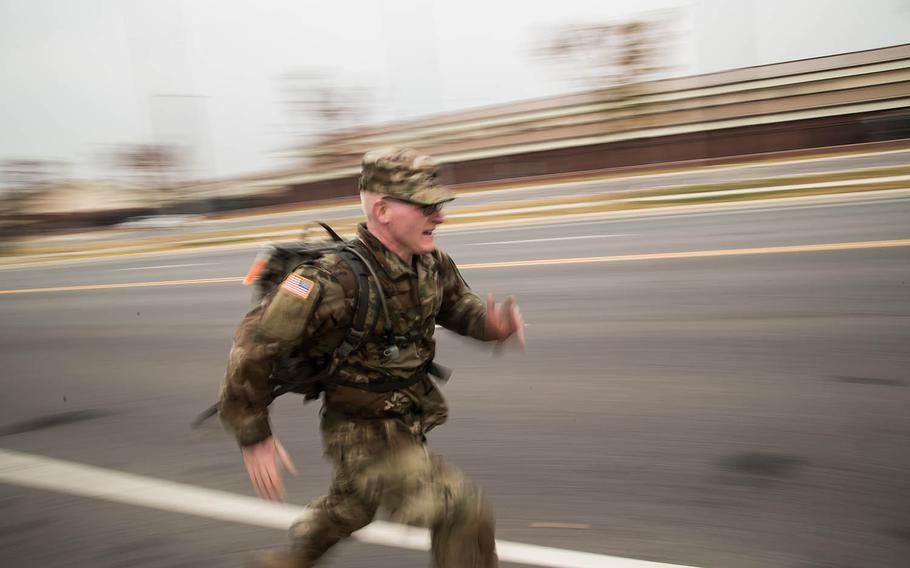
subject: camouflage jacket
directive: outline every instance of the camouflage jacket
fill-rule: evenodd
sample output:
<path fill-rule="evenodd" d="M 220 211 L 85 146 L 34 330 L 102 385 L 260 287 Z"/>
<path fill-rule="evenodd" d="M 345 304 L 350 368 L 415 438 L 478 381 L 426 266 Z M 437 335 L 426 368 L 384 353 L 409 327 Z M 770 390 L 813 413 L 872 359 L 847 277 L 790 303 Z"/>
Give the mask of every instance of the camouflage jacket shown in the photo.
<path fill-rule="evenodd" d="M 354 276 L 346 263 L 336 255 L 327 255 L 311 265 L 301 266 L 292 273 L 271 297 L 265 298 L 244 317 L 234 338 L 219 402 L 219 411 L 223 424 L 234 433 L 240 445 L 251 445 L 271 436 L 268 415 L 271 393 L 268 379 L 275 362 L 294 346 L 303 345 L 311 358 L 325 358 L 332 354 L 342 340 L 354 314 Z M 371 255 L 385 294 L 399 355 L 392 361 L 383 353 L 388 346 L 388 325 L 381 314 L 368 314 L 367 322 L 375 322 L 373 332 L 360 347 L 339 365 L 335 376 L 342 381 L 374 383 L 407 379 L 424 370 L 435 354 L 434 330 L 436 323 L 459 334 L 485 341 L 486 305 L 465 283 L 451 258 L 440 251 L 414 256 L 411 267 L 390 251 L 361 224 L 359 228 L 359 244 Z M 425 378 L 409 388 L 382 393 L 368 391 L 354 387 L 328 384 L 324 393 L 324 405 L 327 411 L 359 419 L 408 417 L 431 413 L 419 427 L 424 431 L 445 420 L 444 402 L 432 382 Z M 371 312 L 379 305 L 371 295 Z"/>

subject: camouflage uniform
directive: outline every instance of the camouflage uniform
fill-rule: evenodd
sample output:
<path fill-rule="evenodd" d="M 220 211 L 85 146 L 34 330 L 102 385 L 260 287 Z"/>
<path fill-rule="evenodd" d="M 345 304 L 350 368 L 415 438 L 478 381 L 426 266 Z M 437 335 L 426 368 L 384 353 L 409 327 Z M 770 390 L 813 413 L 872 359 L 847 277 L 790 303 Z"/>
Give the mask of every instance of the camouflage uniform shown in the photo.
<path fill-rule="evenodd" d="M 368 314 L 367 322 L 376 322 L 371 336 L 340 365 L 336 373 L 337 384 L 328 384 L 324 390 L 321 429 L 325 455 L 333 464 L 333 480 L 329 494 L 311 503 L 309 512 L 291 528 L 291 553 L 286 566 L 309 567 L 335 543 L 371 522 L 380 506 L 396 521 L 431 528 L 434 563 L 441 568 L 469 567 L 488 568 L 497 566 L 492 513 L 476 487 L 464 475 L 427 451 L 424 434 L 447 419 L 447 405 L 425 370 L 435 355 L 435 323 L 461 334 L 485 341 L 486 306 L 465 284 L 452 260 L 441 251 L 415 256 L 410 266 L 390 251 L 361 224 L 358 247 L 371 256 L 386 297 L 399 356 L 391 361 L 384 351 L 389 347 L 385 320 L 380 314 Z M 268 378 L 274 360 L 296 345 L 305 345 L 310 356 L 316 359 L 330 355 L 342 340 L 354 314 L 354 277 L 347 264 L 336 255 L 327 255 L 312 265 L 301 266 L 293 273 L 306 283 L 306 292 L 290 292 L 283 286 L 248 313 L 236 334 L 219 406 L 222 421 L 236 436 L 241 446 L 254 444 L 271 436 L 268 418 L 269 392 Z M 421 205 L 452 199 L 451 193 L 435 184 L 435 164 L 406 150 L 366 155 L 360 189 L 392 195 Z M 416 385 L 387 392 L 372 392 L 349 384 L 394 382 L 420 376 Z M 371 311 L 378 304 L 371 298 Z"/>

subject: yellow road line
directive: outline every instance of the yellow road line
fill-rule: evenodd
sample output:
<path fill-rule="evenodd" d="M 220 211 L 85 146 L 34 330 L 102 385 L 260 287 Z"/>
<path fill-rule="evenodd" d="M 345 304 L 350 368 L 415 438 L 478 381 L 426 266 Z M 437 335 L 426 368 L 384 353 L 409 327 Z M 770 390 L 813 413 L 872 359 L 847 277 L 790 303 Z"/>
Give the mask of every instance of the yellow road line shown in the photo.
<path fill-rule="evenodd" d="M 618 262 L 644 260 L 657 260 L 747 255 L 848 250 L 910 246 L 910 239 L 897 240 L 875 241 L 862 242 L 783 246 L 739 249 L 728 249 L 644 254 L 535 260 L 468 264 L 458 265 L 463 270 L 472 269 L 576 264 Z"/>
<path fill-rule="evenodd" d="M 49 292 L 63 292 L 95 290 L 146 287 L 188 285 L 233 282 L 240 282 L 244 279 L 241 277 L 221 277 L 215 278 L 184 280 L 140 282 L 109 284 L 80 285 L 74 286 L 22 289 L 4 290 L 0 290 L 0 294 L 19 294 Z"/>
<path fill-rule="evenodd" d="M 910 239 L 818 244 L 734 249 L 727 249 L 607 256 L 530 260 L 466 264 L 458 265 L 461 270 L 496 268 L 619 262 L 645 260 L 659 260 L 749 255 L 869 249 L 877 248 L 910 247 Z M 144 287 L 187 285 L 235 282 L 242 282 L 243 277 L 222 277 L 202 279 L 103 284 L 41 288 L 0 290 L 0 294 L 21 294 L 47 292 L 63 292 Z"/>
<path fill-rule="evenodd" d="M 584 530 L 585 529 L 591 529 L 592 527 L 590 524 L 584 523 L 552 522 L 534 522 L 529 524 L 529 528 L 572 529 Z"/>

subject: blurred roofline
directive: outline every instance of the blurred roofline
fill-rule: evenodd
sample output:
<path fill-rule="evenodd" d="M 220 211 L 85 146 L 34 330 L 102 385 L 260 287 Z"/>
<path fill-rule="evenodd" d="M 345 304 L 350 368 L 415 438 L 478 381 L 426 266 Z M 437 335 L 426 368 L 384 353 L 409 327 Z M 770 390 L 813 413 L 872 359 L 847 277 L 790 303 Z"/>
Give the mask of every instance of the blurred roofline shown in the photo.
<path fill-rule="evenodd" d="M 722 85 L 727 85 L 756 80 L 781 77 L 900 60 L 910 57 L 910 43 L 879 48 L 731 69 L 693 75 L 652 80 L 638 84 L 668 87 L 652 89 L 648 93 L 660 93 Z M 534 98 L 435 114 L 409 120 L 393 121 L 377 125 L 354 128 L 323 138 L 334 141 L 395 131 L 404 127 L 413 128 L 427 126 L 435 126 L 480 118 L 498 117 L 520 114 L 525 112 L 601 101 L 612 93 L 621 91 L 624 87 L 614 87 L 609 89 L 587 90 L 561 95 Z"/>
<path fill-rule="evenodd" d="M 600 103 L 628 86 L 583 91 L 547 97 L 542 97 L 439 113 L 413 119 L 393 121 L 348 129 L 327 135 L 314 144 L 288 146 L 278 153 L 289 155 L 340 143 L 416 129 L 433 127 L 458 126 L 466 122 L 491 118 L 504 119 L 538 111 L 547 111 Z M 645 89 L 642 94 L 657 94 L 724 85 L 734 85 L 756 80 L 778 78 L 901 60 L 910 58 L 910 43 L 864 50 L 712 72 L 708 73 L 654 80 L 635 84 Z M 319 172 L 326 172 L 326 168 L 314 164 L 259 171 L 225 178 L 206 178 L 180 184 L 184 187 L 210 186 L 215 184 L 264 181 Z M 346 176 L 348 167 L 336 174 Z M 354 161 L 346 166 L 357 166 Z M 328 170 L 339 170 L 335 167 Z"/>

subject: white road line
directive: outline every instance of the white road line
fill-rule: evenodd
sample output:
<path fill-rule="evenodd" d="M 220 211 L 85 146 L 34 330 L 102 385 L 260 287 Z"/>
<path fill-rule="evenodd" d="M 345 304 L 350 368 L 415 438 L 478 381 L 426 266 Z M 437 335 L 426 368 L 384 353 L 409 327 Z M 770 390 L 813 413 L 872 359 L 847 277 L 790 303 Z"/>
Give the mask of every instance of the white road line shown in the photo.
<path fill-rule="evenodd" d="M 785 191 L 831 187 L 844 187 L 874 183 L 886 183 L 910 180 L 910 176 L 893 176 L 824 182 L 783 185 L 776 186 L 772 185 L 755 188 L 737 189 L 730 190 L 697 192 L 673 195 L 667 195 L 633 198 L 632 201 L 666 201 L 692 199 L 721 195 L 731 195 L 768 192 L 773 191 Z"/>
<path fill-rule="evenodd" d="M 856 193 L 829 194 L 794 197 L 778 197 L 759 200 L 676 205 L 654 209 L 641 209 L 566 215 L 541 219 L 518 219 L 450 226 L 442 225 L 436 231 L 456 238 L 467 233 L 475 234 L 489 232 L 495 233 L 533 229 L 561 228 L 566 226 L 599 225 L 656 220 L 669 220 L 683 218 L 758 213 L 779 210 L 783 211 L 800 208 L 819 208 L 858 205 L 875 205 L 885 202 L 903 202 L 910 194 L 910 189 L 898 190 L 873 190 Z M 834 201 L 830 203 L 815 204 L 824 201 Z"/>
<path fill-rule="evenodd" d="M 905 148 L 878 152 L 839 154 L 824 156 L 783 158 L 776 160 L 720 165 L 687 165 L 675 164 L 673 170 L 658 173 L 645 171 L 623 175 L 618 173 L 607 174 L 591 179 L 548 180 L 544 179 L 526 179 L 524 185 L 499 189 L 468 190 L 460 195 L 488 195 L 567 186 L 582 186 L 606 183 L 620 183 L 625 180 L 673 177 L 689 175 L 695 172 L 699 173 L 708 172 L 712 173 L 729 171 L 766 168 L 770 170 L 780 166 L 796 165 L 808 163 L 861 159 L 866 156 L 875 157 L 884 155 L 908 153 L 910 149 Z M 866 166 L 843 169 L 803 172 L 758 174 L 773 177 L 786 177 L 802 175 L 826 175 L 865 170 L 876 170 L 902 164 L 898 163 Z"/>
<path fill-rule="evenodd" d="M 269 502 L 250 497 L 187 485 L 9 450 L 0 450 L 0 482 L 32 488 L 216 519 L 226 521 L 284 530 L 298 517 L 307 513 L 307 508 Z M 630 559 L 563 549 L 496 540 L 501 561 L 551 568 L 691 568 L 685 566 Z M 355 533 L 352 538 L 367 543 L 416 550 L 429 550 L 429 531 L 381 521 L 375 521 L 367 527 Z"/>
<path fill-rule="evenodd" d="M 446 329 L 441 326 L 442 325 L 437 324 L 435 325 L 435 329 Z M 523 322 L 525 327 L 528 327 L 532 325 L 526 321 Z"/>
<path fill-rule="evenodd" d="M 196 263 L 174 264 L 166 265 L 150 266 L 134 267 L 115 269 L 111 269 L 117 271 L 124 271 L 143 270 L 158 269 L 175 268 L 180 267 L 203 266 L 217 264 L 215 263 L 208 262 L 204 263 Z"/>
<path fill-rule="evenodd" d="M 706 197 L 712 197 L 745 194 L 757 194 L 829 187 L 845 187 L 876 183 L 886 183 L 909 180 L 910 176 L 890 176 L 885 177 L 801 184 L 782 185 L 778 186 L 770 185 L 757 188 L 722 190 L 688 193 L 675 193 L 667 195 L 621 198 L 607 198 L 588 201 L 530 206 L 521 206 L 495 210 L 447 214 L 448 219 L 496 217 L 503 215 L 590 208 L 600 206 L 621 203 L 676 201 Z M 602 194 L 595 194 L 590 197 L 597 197 Z"/>
<path fill-rule="evenodd" d="M 600 235 L 587 235 L 579 236 L 559 237 L 517 240 L 474 243 L 466 243 L 466 246 L 499 245 L 504 244 L 513 244 L 539 242 L 560 241 L 569 240 L 618 237 L 631 236 L 635 236 L 632 234 L 604 234 Z"/>

